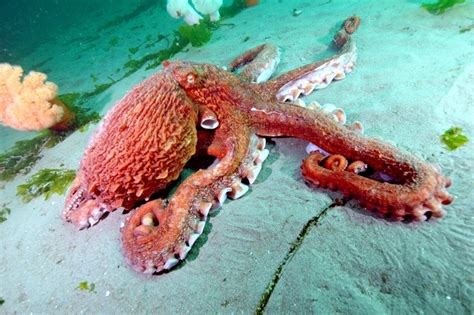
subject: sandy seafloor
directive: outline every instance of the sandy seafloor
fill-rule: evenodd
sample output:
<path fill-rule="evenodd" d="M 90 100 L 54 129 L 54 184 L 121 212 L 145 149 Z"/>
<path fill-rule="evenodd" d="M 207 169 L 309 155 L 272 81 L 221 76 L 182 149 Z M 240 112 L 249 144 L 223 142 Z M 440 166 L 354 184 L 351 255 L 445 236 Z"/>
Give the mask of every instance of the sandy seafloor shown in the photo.
<path fill-rule="evenodd" d="M 264 42 L 272 42 L 281 46 L 283 54 L 279 72 L 328 56 L 328 48 L 335 29 L 344 18 L 357 13 L 362 19 L 362 24 L 355 36 L 359 56 L 357 69 L 343 80 L 313 94 L 307 99 L 339 105 L 347 111 L 349 121 L 362 120 L 367 136 L 384 139 L 441 166 L 444 173 L 452 178 L 453 184 L 449 190 L 457 199 L 447 208 L 447 216 L 441 220 L 415 224 L 395 223 L 374 217 L 351 201 L 342 207 L 328 207 L 341 195 L 307 187 L 300 174 L 300 164 L 305 155 L 306 142 L 295 139 L 276 139 L 259 178 L 245 197 L 225 204 L 208 222 L 205 231 L 184 262 L 171 272 L 157 276 L 143 276 L 127 267 L 121 253 L 119 226 L 124 216 L 117 210 L 93 228 L 78 232 L 60 219 L 64 196 L 55 195 L 47 201 L 38 198 L 25 205 L 15 196 L 16 186 L 26 181 L 29 176 L 21 176 L 0 186 L 1 202 L 13 210 L 6 222 L 0 224 L 0 296 L 5 302 L 0 307 L 0 313 L 254 313 L 268 286 L 271 290 L 264 311 L 268 313 L 323 314 L 469 314 L 473 313 L 474 251 L 473 245 L 474 201 L 473 187 L 474 135 L 474 30 L 460 34 L 460 28 L 474 24 L 474 6 L 472 2 L 458 6 L 440 16 L 432 16 L 420 8 L 420 1 L 308 1 L 263 0 L 261 4 L 225 21 L 236 26 L 223 26 L 213 34 L 212 41 L 200 48 L 190 48 L 174 58 L 225 65 L 240 52 Z M 146 36 L 171 33 L 179 24 L 158 7 L 149 8 L 129 20 L 123 20 L 102 31 L 96 31 L 103 24 L 134 10 L 140 4 L 121 2 L 108 10 L 106 2 L 78 18 L 79 22 L 68 26 L 21 57 L 8 59 L 29 69 L 35 64 L 60 86 L 60 93 L 90 91 L 95 84 L 119 77 L 129 54 L 128 49 L 146 41 Z M 76 132 L 54 148 L 46 151 L 29 175 L 43 168 L 57 168 L 62 162 L 66 168 L 76 169 L 93 128 L 85 132 Z M 144 67 L 91 100 L 89 104 L 104 113 L 134 85 L 160 68 L 146 71 Z M 472 141 L 465 146 L 452 152 L 445 150 L 437 137 L 452 126 L 461 126 Z M 1 128 L 2 151 L 19 139 L 32 136 Z M 81 291 L 76 288 L 83 281 L 96 284 L 94 292 Z M 301 242 L 290 256 L 289 251 L 300 235 Z M 147 49 L 159 50 L 165 47 L 164 42 Z M 293 8 L 302 9 L 302 15 L 292 16 Z M 142 47 L 135 57 L 150 52 Z"/>

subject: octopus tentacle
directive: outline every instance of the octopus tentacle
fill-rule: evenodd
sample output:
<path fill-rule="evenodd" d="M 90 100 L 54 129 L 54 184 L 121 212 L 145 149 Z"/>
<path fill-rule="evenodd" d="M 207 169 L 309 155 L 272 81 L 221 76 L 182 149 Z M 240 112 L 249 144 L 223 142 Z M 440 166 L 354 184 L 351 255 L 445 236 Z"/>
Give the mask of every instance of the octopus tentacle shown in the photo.
<path fill-rule="evenodd" d="M 315 101 L 313 101 L 305 107 L 308 109 L 317 110 L 321 110 L 326 113 L 333 117 L 335 121 L 343 125 L 350 130 L 361 133 L 361 135 L 364 131 L 364 128 L 361 122 L 355 121 L 350 124 L 346 125 L 347 119 L 345 112 L 342 108 L 339 108 L 332 104 L 326 104 L 322 106 Z M 328 153 L 314 144 L 313 143 L 309 143 L 306 148 L 306 152 L 309 154 L 314 151 L 317 151 L 321 153 L 325 156 L 329 156 L 329 153 Z M 347 168 L 359 172 L 365 167 L 366 169 L 368 167 L 361 161 L 355 161 Z"/>
<path fill-rule="evenodd" d="M 84 177 L 81 171 L 79 171 L 69 190 L 69 193 L 65 203 L 65 207 L 62 214 L 63 219 L 74 224 L 76 228 L 83 229 L 95 225 L 105 213 L 110 212 L 114 210 L 111 206 L 98 197 L 93 194 L 85 183 Z"/>
<path fill-rule="evenodd" d="M 345 20 L 343 24 L 344 30 L 347 34 L 351 34 L 355 32 L 360 24 L 360 18 L 356 16 L 351 16 Z"/>
<path fill-rule="evenodd" d="M 334 40 L 335 46 L 339 49 L 336 55 L 330 58 L 312 63 L 285 73 L 263 85 L 262 89 L 269 93 L 275 95 L 278 101 L 287 101 L 294 102 L 302 95 L 307 95 L 311 93 L 315 90 L 325 88 L 334 80 L 340 80 L 345 78 L 345 75 L 353 70 L 357 57 L 355 44 L 351 36 L 352 33 L 347 32 L 345 23 L 350 31 L 354 32 L 360 24 L 360 18 L 356 17 L 351 17 L 347 19 L 342 28 L 336 35 Z"/>
<path fill-rule="evenodd" d="M 268 80 L 274 72 L 280 61 L 280 52 L 278 47 L 272 44 L 267 43 L 249 50 L 234 59 L 229 65 L 229 71 L 235 72 L 241 67 L 240 77 L 244 82 L 260 83 Z"/>
<path fill-rule="evenodd" d="M 317 185 L 334 189 L 340 190 L 345 194 L 358 200 L 364 206 L 385 215 L 389 215 L 398 220 L 409 217 L 416 220 L 424 220 L 430 215 L 437 217 L 443 216 L 442 204 L 449 204 L 453 198 L 446 192 L 445 187 L 449 185 L 450 181 L 441 175 L 438 168 L 426 163 L 413 155 L 402 152 L 395 147 L 381 141 L 364 137 L 359 133 L 351 130 L 339 124 L 321 111 L 309 110 L 296 106 L 283 103 L 267 105 L 259 105 L 252 108 L 252 122 L 258 129 L 258 134 L 268 136 L 291 136 L 305 139 L 315 144 L 327 152 L 334 154 L 339 154 L 352 161 L 362 161 L 375 170 L 387 174 L 396 180 L 397 184 L 383 183 L 343 170 L 329 170 L 319 165 L 324 156 L 316 152 L 303 161 L 302 170 L 305 179 Z"/>
<path fill-rule="evenodd" d="M 325 158 L 322 162 L 325 168 L 335 171 L 342 171 L 346 169 L 348 165 L 348 162 L 346 158 L 341 155 L 337 154 L 335 154 Z"/>
<path fill-rule="evenodd" d="M 316 186 L 341 191 L 345 195 L 358 199 L 361 205 L 382 215 L 398 220 L 416 220 L 423 221 L 428 219 L 432 216 L 437 218 L 442 217 L 445 213 L 441 206 L 451 203 L 452 197 L 445 191 L 446 181 L 441 175 L 436 173 L 431 165 L 425 164 L 417 164 L 417 179 L 404 185 L 381 182 L 372 179 L 357 175 L 360 170 L 355 172 L 350 169 L 340 170 L 333 170 L 320 166 L 324 156 L 319 153 L 313 153 L 303 161 L 302 172 L 305 179 Z"/>
<path fill-rule="evenodd" d="M 249 184 L 253 182 L 268 151 L 264 149 L 264 141 L 242 129 L 233 136 L 225 139 L 218 147 L 226 149 L 225 155 L 206 170 L 200 170 L 185 180 L 179 187 L 167 206 L 163 207 L 161 202 L 152 201 L 139 208 L 126 222 L 123 229 L 122 242 L 127 261 L 135 270 L 146 273 L 153 273 L 174 267 L 179 261 L 184 259 L 194 243 L 203 231 L 209 211 L 222 205 L 227 196 L 234 199 L 241 197 L 248 191 L 248 186 L 242 183 L 242 179 L 248 177 Z M 222 141 L 217 134 L 213 141 Z"/>

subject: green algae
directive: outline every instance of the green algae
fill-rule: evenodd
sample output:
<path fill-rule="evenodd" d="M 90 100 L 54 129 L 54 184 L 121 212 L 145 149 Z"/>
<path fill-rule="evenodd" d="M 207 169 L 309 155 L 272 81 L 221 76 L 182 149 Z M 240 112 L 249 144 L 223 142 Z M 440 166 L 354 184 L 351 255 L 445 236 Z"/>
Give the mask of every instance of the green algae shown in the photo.
<path fill-rule="evenodd" d="M 110 47 L 114 47 L 118 45 L 119 41 L 119 38 L 115 36 L 116 37 L 111 38 L 109 41 L 109 43 L 108 43 Z"/>
<path fill-rule="evenodd" d="M 87 92 L 83 94 L 83 98 L 91 98 L 100 94 L 109 88 L 116 83 L 122 79 L 118 80 L 117 80 L 109 79 L 112 81 L 105 83 L 96 84 L 95 83 L 94 90 Z"/>
<path fill-rule="evenodd" d="M 74 106 L 79 103 L 80 99 L 81 99 L 82 95 L 81 93 L 65 93 L 67 94 L 62 94 L 57 97 L 62 100 L 67 106 Z"/>
<path fill-rule="evenodd" d="M 205 43 L 209 42 L 212 36 L 212 32 L 210 26 L 210 21 L 203 21 L 196 25 L 190 25 L 184 24 L 180 26 L 178 30 L 179 34 L 183 39 L 187 41 L 194 47 L 202 47 Z"/>
<path fill-rule="evenodd" d="M 61 94 L 59 97 L 71 110 L 75 115 L 75 120 L 73 130 L 78 130 L 82 132 L 92 123 L 95 123 L 101 120 L 101 115 L 98 113 L 89 109 L 82 105 L 91 94 L 85 93 L 86 94 L 76 93 Z"/>
<path fill-rule="evenodd" d="M 463 134 L 462 129 L 463 128 L 457 127 L 452 127 L 446 131 L 440 136 L 440 140 L 445 146 L 448 150 L 452 151 L 466 144 L 469 140 L 467 136 Z"/>
<path fill-rule="evenodd" d="M 94 89 L 88 92 L 79 93 L 75 92 L 68 93 L 57 96 L 77 115 L 83 115 L 90 110 L 88 109 L 84 109 L 83 105 L 89 101 L 89 99 L 94 97 L 100 94 L 121 80 L 123 77 L 118 80 L 115 80 L 109 77 L 110 82 L 102 83 L 98 83 L 94 85 Z M 91 73 L 91 78 L 94 83 L 99 79 Z M 78 124 L 77 127 L 81 127 Z"/>
<path fill-rule="evenodd" d="M 4 207 L 0 208 L 0 223 L 2 223 L 6 221 L 8 216 L 11 213 L 11 209 L 7 207 L 3 206 Z"/>
<path fill-rule="evenodd" d="M 229 6 L 225 6 L 221 7 L 219 11 L 221 16 L 221 19 L 225 19 L 233 17 L 239 13 L 243 10 L 247 8 L 247 6 L 244 0 L 234 0 Z"/>
<path fill-rule="evenodd" d="M 207 18 L 200 22 L 200 24 L 192 26 L 184 24 L 179 27 L 177 31 L 174 32 L 174 38 L 167 48 L 151 53 L 145 55 L 139 59 L 131 59 L 124 64 L 126 71 L 125 75 L 120 80 L 132 74 L 149 62 L 145 70 L 152 69 L 158 67 L 163 61 L 171 58 L 176 54 L 184 50 L 187 45 L 190 44 L 194 47 L 200 47 L 209 41 L 212 36 L 212 32 L 218 29 L 222 26 L 235 26 L 232 24 L 226 24 L 219 22 L 212 22 Z M 228 6 L 220 7 L 221 21 L 235 16 L 247 7 L 244 0 L 235 0 Z M 133 54 L 136 53 L 138 47 L 133 47 L 128 50 Z M 155 43 L 167 37 L 160 34 L 158 39 Z M 152 47 L 147 44 L 147 48 Z"/>
<path fill-rule="evenodd" d="M 152 9 L 156 6 L 157 2 L 156 0 L 148 0 L 144 1 L 132 11 L 129 13 L 123 15 L 117 16 L 111 20 L 100 26 L 97 31 L 100 32 L 105 30 L 111 28 L 115 27 L 121 24 L 134 19 L 136 17 L 146 12 L 151 9 Z"/>
<path fill-rule="evenodd" d="M 21 198 L 23 202 L 28 202 L 37 197 L 43 196 L 46 201 L 54 194 L 62 195 L 66 190 L 75 177 L 76 172 L 74 170 L 58 169 L 42 169 L 31 177 L 26 184 L 17 185 L 17 195 Z"/>
<path fill-rule="evenodd" d="M 139 46 L 128 48 L 129 52 L 133 55 L 137 53 L 142 46 L 145 45 L 145 48 L 149 48 L 162 41 L 163 40 L 167 40 L 169 46 L 169 43 L 168 36 L 166 36 L 162 34 L 158 34 L 155 40 L 152 35 L 148 35 L 146 38 L 146 40 L 138 45 Z"/>
<path fill-rule="evenodd" d="M 465 0 L 439 0 L 435 3 L 424 3 L 420 6 L 430 13 L 435 15 L 439 15 L 445 13 L 446 10 L 452 7 L 457 4 L 460 4 L 465 2 Z"/>
<path fill-rule="evenodd" d="M 471 25 L 463 27 L 460 27 L 459 33 L 462 33 L 460 34 L 465 33 L 471 31 L 473 28 L 474 30 L 474 24 L 471 24 Z"/>
<path fill-rule="evenodd" d="M 32 139 L 19 141 L 9 150 L 1 154 L 0 155 L 0 181 L 9 181 L 16 177 L 19 174 L 24 174 L 28 173 L 36 162 L 42 157 L 41 152 L 44 148 L 49 148 L 53 147 L 60 142 L 66 137 L 66 133 L 58 133 L 47 130 L 42 132 Z"/>
<path fill-rule="evenodd" d="M 135 54 L 137 51 L 138 53 L 139 47 L 131 47 L 133 48 L 129 48 L 129 52 L 132 54 Z"/>
<path fill-rule="evenodd" d="M 76 288 L 77 289 L 83 291 L 92 292 L 96 293 L 95 288 L 95 283 L 93 283 L 93 282 L 89 284 L 87 281 L 81 281 Z"/>
<path fill-rule="evenodd" d="M 337 206 L 345 205 L 342 202 L 336 201 L 308 220 L 299 233 L 296 238 L 292 243 L 287 253 L 276 269 L 272 277 L 268 283 L 264 291 L 260 297 L 259 302 L 255 311 L 255 314 L 259 315 L 264 314 L 268 303 L 277 285 L 280 280 L 283 273 L 285 267 L 298 251 L 303 243 L 304 240 L 311 230 L 320 225 L 321 220 L 326 216 L 326 214 Z"/>
<path fill-rule="evenodd" d="M 83 93 L 85 94 L 77 93 L 66 93 L 58 96 L 68 107 L 75 115 L 75 122 L 73 128 L 73 130 L 79 129 L 84 126 L 88 124 L 98 122 L 101 118 L 100 114 L 85 107 L 84 104 L 91 95 L 96 93 Z"/>
<path fill-rule="evenodd" d="M 149 48 L 162 41 L 162 40 L 166 40 L 168 43 L 169 45 L 169 40 L 167 35 L 159 34 L 157 35 L 157 40 L 151 40 L 153 39 L 149 36 L 147 36 L 147 40 L 145 48 Z"/>
<path fill-rule="evenodd" d="M 184 38 L 180 36 L 178 32 L 175 32 L 175 37 L 171 43 L 168 47 L 162 50 L 145 55 L 139 59 L 131 59 L 124 64 L 124 67 L 127 71 L 123 78 L 124 78 L 132 74 L 145 65 L 146 63 L 151 62 L 146 69 L 150 69 L 154 68 L 158 66 L 165 60 L 169 59 L 179 52 L 182 51 L 189 42 Z"/>

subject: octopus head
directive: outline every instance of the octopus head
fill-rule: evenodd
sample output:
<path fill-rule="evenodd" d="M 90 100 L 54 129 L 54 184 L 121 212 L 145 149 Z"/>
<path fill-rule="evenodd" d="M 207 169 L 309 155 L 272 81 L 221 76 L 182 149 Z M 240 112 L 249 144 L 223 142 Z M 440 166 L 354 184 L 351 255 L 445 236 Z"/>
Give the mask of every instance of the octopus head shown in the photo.
<path fill-rule="evenodd" d="M 111 208 L 108 204 L 101 202 L 100 198 L 89 192 L 80 173 L 76 177 L 70 189 L 65 203 L 65 207 L 63 211 L 63 217 L 65 221 L 73 223 L 78 229 L 86 228 L 97 223 L 104 214 L 111 211 Z"/>
<path fill-rule="evenodd" d="M 202 103 L 206 103 L 208 94 L 214 92 L 224 83 L 230 84 L 235 78 L 225 70 L 216 66 L 208 64 L 201 64 L 179 61 L 165 61 L 163 64 L 165 71 L 168 71 L 174 79 L 187 94 L 191 98 L 195 101 Z"/>

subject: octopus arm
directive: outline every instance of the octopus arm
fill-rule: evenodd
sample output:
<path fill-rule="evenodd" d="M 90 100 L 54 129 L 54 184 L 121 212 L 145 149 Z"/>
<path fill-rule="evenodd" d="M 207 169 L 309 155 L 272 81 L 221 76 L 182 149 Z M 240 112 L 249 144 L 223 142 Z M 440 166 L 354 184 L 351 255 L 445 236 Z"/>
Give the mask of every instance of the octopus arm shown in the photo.
<path fill-rule="evenodd" d="M 240 68 L 240 77 L 243 81 L 248 82 L 259 83 L 267 81 L 274 72 L 280 61 L 280 51 L 277 46 L 270 44 L 264 44 L 247 51 L 237 57 L 230 63 L 228 68 L 232 72 L 237 72 Z"/>
<path fill-rule="evenodd" d="M 319 110 L 311 110 L 284 103 L 277 103 L 270 105 L 256 106 L 251 109 L 254 126 L 258 127 L 258 134 L 266 136 L 288 136 L 301 138 L 310 141 L 331 154 L 339 154 L 351 161 L 362 161 L 374 170 L 387 174 L 396 180 L 396 184 L 382 182 L 342 169 L 332 170 L 319 166 L 323 159 L 321 155 L 314 153 L 303 162 L 302 169 L 303 175 L 307 181 L 322 187 L 340 190 L 346 195 L 354 197 L 364 206 L 379 213 L 397 220 L 407 219 L 424 220 L 431 216 L 440 217 L 444 214 L 441 204 L 448 204 L 453 200 L 445 188 L 449 186 L 450 180 L 442 175 L 438 168 L 423 161 L 415 156 L 401 151 L 393 146 L 378 140 L 365 137 L 339 124 L 330 116 Z"/>
<path fill-rule="evenodd" d="M 277 101 L 289 101 L 294 102 L 302 95 L 307 95 L 316 90 L 327 87 L 333 80 L 340 80 L 345 78 L 346 74 L 351 72 L 355 66 L 357 56 L 355 43 L 351 36 L 359 26 L 360 22 L 360 18 L 353 16 L 345 20 L 340 30 L 335 36 L 333 42 L 337 50 L 336 54 L 330 58 L 305 65 L 301 67 L 285 73 L 261 85 L 262 92 L 276 96 Z"/>
<path fill-rule="evenodd" d="M 166 207 L 161 201 L 152 201 L 139 208 L 126 222 L 122 232 L 122 243 L 127 262 L 137 271 L 147 273 L 159 272 L 174 267 L 179 261 L 184 259 L 196 240 L 202 233 L 210 210 L 219 207 L 228 196 L 234 199 L 243 195 L 249 188 L 240 181 L 246 176 L 251 184 L 256 176 L 255 172 L 261 168 L 262 156 L 265 156 L 264 141 L 251 134 L 247 128 L 238 125 L 230 134 L 227 126 L 222 126 L 217 130 L 211 146 L 221 148 L 226 151 L 222 159 L 217 159 L 215 163 L 205 170 L 200 170 L 186 179 L 179 187 Z"/>

